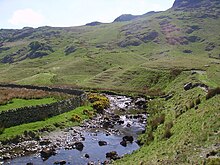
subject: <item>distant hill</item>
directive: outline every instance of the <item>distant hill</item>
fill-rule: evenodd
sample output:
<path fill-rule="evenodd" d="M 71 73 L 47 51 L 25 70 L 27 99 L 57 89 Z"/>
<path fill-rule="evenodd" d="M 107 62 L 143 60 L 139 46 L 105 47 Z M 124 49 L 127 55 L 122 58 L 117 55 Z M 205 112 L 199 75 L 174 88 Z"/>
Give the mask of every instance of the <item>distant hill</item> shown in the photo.
<path fill-rule="evenodd" d="M 101 22 L 95 21 L 94 22 L 88 23 L 87 22 L 86 26 L 96 26 L 102 24 Z"/>
<path fill-rule="evenodd" d="M 142 18 L 140 17 L 149 16 L 157 13 L 159 12 L 151 11 L 149 12 L 148 12 L 142 15 L 136 15 L 128 14 L 124 14 L 116 18 L 113 22 L 118 22 L 129 21 L 133 20 L 137 18 Z"/>

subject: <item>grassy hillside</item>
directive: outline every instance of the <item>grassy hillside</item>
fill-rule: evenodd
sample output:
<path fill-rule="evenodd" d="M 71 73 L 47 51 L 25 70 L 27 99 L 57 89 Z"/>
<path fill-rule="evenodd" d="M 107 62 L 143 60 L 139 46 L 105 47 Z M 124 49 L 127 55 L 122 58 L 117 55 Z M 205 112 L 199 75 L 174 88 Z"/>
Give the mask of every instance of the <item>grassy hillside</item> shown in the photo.
<path fill-rule="evenodd" d="M 123 88 L 142 89 L 156 87 L 166 88 L 166 83 L 161 86 L 161 82 L 168 76 L 170 71 L 175 68 L 187 71 L 194 69 L 205 71 L 204 75 L 200 76 L 201 81 L 206 82 L 211 86 L 215 87 L 220 85 L 218 80 L 220 76 L 219 68 L 219 56 L 220 44 L 219 28 L 220 19 L 218 16 L 219 6 L 189 10 L 172 8 L 167 11 L 143 16 L 132 21 L 116 22 L 109 24 L 103 24 L 95 26 L 88 26 L 61 28 L 41 27 L 36 29 L 30 28 L 26 28 L 19 30 L 0 30 L 0 60 L 1 58 L 0 68 L 1 82 L 10 82 L 22 84 L 69 84 L 87 87 Z M 161 80 L 149 82 L 155 71 L 160 75 Z"/>

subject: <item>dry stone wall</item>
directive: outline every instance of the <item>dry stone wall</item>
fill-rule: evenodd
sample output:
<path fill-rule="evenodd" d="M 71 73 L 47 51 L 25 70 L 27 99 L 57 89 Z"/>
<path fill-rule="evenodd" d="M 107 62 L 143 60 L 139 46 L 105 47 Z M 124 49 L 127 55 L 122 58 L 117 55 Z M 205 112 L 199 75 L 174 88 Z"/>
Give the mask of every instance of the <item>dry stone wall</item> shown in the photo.
<path fill-rule="evenodd" d="M 16 88 L 22 88 L 31 89 L 40 90 L 52 92 L 60 92 L 73 95 L 77 95 L 78 96 L 84 94 L 84 91 L 76 89 L 59 88 L 53 88 L 45 86 L 41 86 L 25 85 L 9 84 L 0 84 L 0 87 Z"/>
<path fill-rule="evenodd" d="M 22 108 L 13 109 L 6 111 L 1 112 L 0 115 L 0 124 L 7 128 L 8 127 L 14 126 L 22 124 L 27 123 L 43 120 L 47 118 L 67 112 L 74 109 L 79 106 L 83 105 L 86 99 L 86 96 L 83 91 L 79 90 L 57 88 L 41 87 L 39 86 L 25 85 L 5 84 L 0 84 L 0 87 L 21 88 L 32 89 L 48 91 L 55 92 L 60 92 L 74 95 L 73 98 L 61 101 L 54 103 L 42 105 L 24 107 Z"/>

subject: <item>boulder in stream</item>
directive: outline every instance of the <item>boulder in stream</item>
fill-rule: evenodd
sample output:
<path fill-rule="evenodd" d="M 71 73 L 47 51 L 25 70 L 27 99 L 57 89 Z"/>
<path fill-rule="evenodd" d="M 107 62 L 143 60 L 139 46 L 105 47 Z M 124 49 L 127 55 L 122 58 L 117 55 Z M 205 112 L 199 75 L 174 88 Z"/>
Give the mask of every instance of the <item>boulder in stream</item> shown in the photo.
<path fill-rule="evenodd" d="M 107 153 L 106 154 L 106 158 L 113 159 L 111 160 L 116 160 L 120 158 L 118 155 L 116 151 L 112 151 Z"/>
<path fill-rule="evenodd" d="M 60 160 L 62 161 L 57 161 L 53 163 L 56 164 L 62 165 L 66 164 L 66 161 L 64 160 Z"/>
<path fill-rule="evenodd" d="M 27 163 L 25 164 L 27 165 L 35 165 L 31 162 Z"/>
<path fill-rule="evenodd" d="M 81 151 L 83 150 L 84 146 L 82 142 L 76 142 L 75 144 L 74 142 L 73 148 L 78 150 Z"/>
<path fill-rule="evenodd" d="M 85 154 L 84 157 L 88 159 L 90 158 L 89 154 Z"/>
<path fill-rule="evenodd" d="M 126 147 L 127 146 L 127 142 L 124 140 L 123 140 L 119 143 L 123 146 Z"/>
<path fill-rule="evenodd" d="M 131 143 L 135 140 L 134 139 L 133 136 L 125 136 L 121 139 L 123 139 L 123 141 L 127 141 Z"/>
<path fill-rule="evenodd" d="M 106 121 L 108 122 L 103 122 L 103 128 L 107 128 L 105 129 L 109 128 L 113 128 L 114 127 L 110 121 Z"/>
<path fill-rule="evenodd" d="M 98 144 L 99 142 L 99 146 L 103 146 L 107 145 L 107 142 L 105 141 L 99 141 Z"/>
<path fill-rule="evenodd" d="M 39 153 L 41 154 L 41 158 L 44 160 L 46 160 L 53 155 L 57 154 L 56 153 L 54 148 L 45 148 Z"/>

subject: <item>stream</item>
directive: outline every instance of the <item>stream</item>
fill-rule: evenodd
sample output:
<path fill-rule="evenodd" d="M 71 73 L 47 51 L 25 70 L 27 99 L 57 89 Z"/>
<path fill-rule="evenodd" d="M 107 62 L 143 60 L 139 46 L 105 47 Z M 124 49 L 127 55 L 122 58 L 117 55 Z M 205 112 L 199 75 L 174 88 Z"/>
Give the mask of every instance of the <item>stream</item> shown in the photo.
<path fill-rule="evenodd" d="M 36 153 L 4 160 L 0 164 L 25 165 L 61 164 L 80 165 L 105 164 L 111 163 L 109 161 L 118 159 L 124 155 L 129 154 L 138 149 L 139 147 L 137 140 L 138 135 L 144 132 L 146 123 L 147 116 L 144 109 L 146 101 L 142 98 L 134 99 L 125 96 L 111 95 L 106 95 L 110 101 L 110 108 L 106 109 L 103 115 L 99 114 L 92 119 L 84 121 L 82 125 L 80 126 L 68 128 L 57 132 L 53 132 L 49 133 L 43 137 L 38 141 L 34 141 L 24 142 L 17 145 L 23 146 L 24 150 L 36 151 L 34 152 Z"/>

